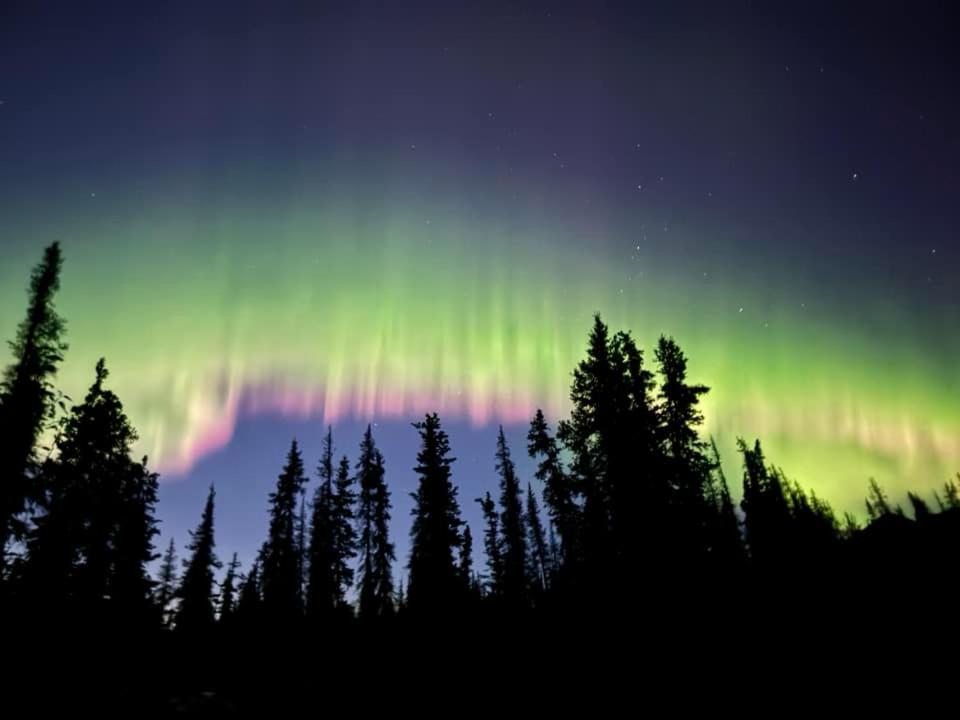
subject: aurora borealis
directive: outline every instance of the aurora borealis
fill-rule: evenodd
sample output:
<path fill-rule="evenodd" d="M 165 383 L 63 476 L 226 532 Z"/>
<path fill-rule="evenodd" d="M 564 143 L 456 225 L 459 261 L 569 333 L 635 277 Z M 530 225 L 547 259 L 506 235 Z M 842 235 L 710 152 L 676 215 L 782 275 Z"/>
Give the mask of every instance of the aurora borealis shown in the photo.
<path fill-rule="evenodd" d="M 688 354 L 693 378 L 708 385 L 705 432 L 716 435 L 731 477 L 739 477 L 735 437 L 761 438 L 772 461 L 842 510 L 860 511 L 867 478 L 874 475 L 899 499 L 907 488 L 933 489 L 960 468 L 957 210 L 956 65 L 934 16 L 905 24 L 891 14 L 881 32 L 839 41 L 856 17 L 817 9 L 782 26 L 761 15 L 636 14 L 625 7 L 506 9 L 493 18 L 430 8 L 314 13 L 303 5 L 282 3 L 275 16 L 199 11 L 148 19 L 66 10 L 59 24 L 16 13 L 5 30 L 0 98 L 0 336 L 10 338 L 22 312 L 26 277 L 44 245 L 58 238 L 67 256 L 59 307 L 68 320 L 70 349 L 60 377 L 67 394 L 80 397 L 101 354 L 148 453 L 167 481 L 228 487 L 231 478 L 204 475 L 198 462 L 216 452 L 229 459 L 238 423 L 314 428 L 317 445 L 324 423 L 378 421 L 380 435 L 398 434 L 412 443 L 408 422 L 427 409 L 479 430 L 457 454 L 491 457 L 496 423 L 512 426 L 521 456 L 520 427 L 540 405 L 553 422 L 565 412 L 570 372 L 581 356 L 594 311 L 650 349 L 660 333 L 673 335 Z M 478 492 L 491 469 L 459 467 L 458 483 Z M 388 456 L 388 479 L 411 463 Z M 922 53 L 909 43 L 916 36 L 928 39 Z"/>

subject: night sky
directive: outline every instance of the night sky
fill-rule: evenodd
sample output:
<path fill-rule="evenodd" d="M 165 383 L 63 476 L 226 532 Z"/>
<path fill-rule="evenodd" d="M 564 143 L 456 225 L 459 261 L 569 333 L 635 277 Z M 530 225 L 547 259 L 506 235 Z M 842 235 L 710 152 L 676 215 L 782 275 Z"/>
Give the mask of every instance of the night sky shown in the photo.
<path fill-rule="evenodd" d="M 362 428 L 370 421 L 386 458 L 399 560 L 405 561 L 418 414 L 436 409 L 450 430 L 463 509 L 479 535 L 477 496 L 494 486 L 494 432 L 502 421 L 526 480 L 525 423 L 539 405 L 554 423 L 566 410 L 570 371 L 581 357 L 594 311 L 650 349 L 660 333 L 672 334 L 688 354 L 692 379 L 708 385 L 705 432 L 716 436 L 736 491 L 740 490 L 736 436 L 761 437 L 770 459 L 835 506 L 861 515 L 868 476 L 875 476 L 899 501 L 908 488 L 932 490 L 960 468 L 960 293 L 960 125 L 957 29 L 944 3 L 662 3 L 494 3 L 342 3 L 183 3 L 150 13 L 131 4 L 7 2 L 0 9 L 0 337 L 11 338 L 24 310 L 26 281 L 44 246 L 59 239 L 66 258 L 58 307 L 68 320 L 70 350 L 59 377 L 63 389 L 79 400 L 101 355 L 141 437 L 139 447 L 161 471 L 162 543 L 172 534 L 181 546 L 198 520 L 207 485 L 217 484 L 219 552 L 249 559 L 266 534 L 267 496 L 294 435 L 314 468 L 325 423 L 333 422 L 337 448 L 354 459 Z"/>

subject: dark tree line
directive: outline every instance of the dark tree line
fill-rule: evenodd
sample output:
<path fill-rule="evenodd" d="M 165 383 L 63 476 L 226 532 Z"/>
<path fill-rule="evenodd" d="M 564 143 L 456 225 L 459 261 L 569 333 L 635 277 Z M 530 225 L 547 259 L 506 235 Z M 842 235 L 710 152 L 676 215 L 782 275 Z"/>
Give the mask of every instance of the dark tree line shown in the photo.
<path fill-rule="evenodd" d="M 449 438 L 435 413 L 413 424 L 420 441 L 405 580 L 397 586 L 396 554 L 389 530 L 392 505 L 385 460 L 368 425 L 355 462 L 336 456 L 332 429 L 327 430 L 313 488 L 299 445 L 293 440 L 268 502 L 270 529 L 258 555 L 244 571 L 235 554 L 220 579 L 215 537 L 215 491 L 212 486 L 181 563 L 172 539 L 153 578 L 147 570 L 155 560 L 157 475 L 130 454 L 136 434 L 109 383 L 105 360 L 96 363 L 93 383 L 83 400 L 69 408 L 53 383 L 65 349 L 65 325 L 53 306 L 62 262 L 59 245 L 53 244 L 31 277 L 27 315 L 10 344 L 13 356 L 0 387 L 0 539 L 0 588 L 5 613 L 76 623 L 107 623 L 194 639 L 242 635 L 257 628 L 275 633 L 438 623 L 442 619 L 547 618 L 599 612 L 642 615 L 638 608 L 670 607 L 672 612 L 701 614 L 705 593 L 785 597 L 792 593 L 834 593 L 854 578 L 882 577 L 896 562 L 914 569 L 926 588 L 947 587 L 946 572 L 960 544 L 960 486 L 951 479 L 934 498 L 935 507 L 911 492 L 909 514 L 870 480 L 864 527 L 850 514 L 838 519 L 827 502 L 799 486 L 765 458 L 760 442 L 738 441 L 743 466 L 741 502 L 736 504 L 714 443 L 702 437 L 700 401 L 709 389 L 690 380 L 686 356 L 672 338 L 660 337 L 650 363 L 628 332 L 613 332 L 596 316 L 584 357 L 572 373 L 571 414 L 553 429 L 539 409 L 530 421 L 526 451 L 537 464 L 533 479 L 519 477 L 502 427 L 491 450 L 497 485 L 478 499 L 485 524 L 479 537 L 486 558 L 482 572 L 473 566 L 474 535 L 462 518 Z"/>

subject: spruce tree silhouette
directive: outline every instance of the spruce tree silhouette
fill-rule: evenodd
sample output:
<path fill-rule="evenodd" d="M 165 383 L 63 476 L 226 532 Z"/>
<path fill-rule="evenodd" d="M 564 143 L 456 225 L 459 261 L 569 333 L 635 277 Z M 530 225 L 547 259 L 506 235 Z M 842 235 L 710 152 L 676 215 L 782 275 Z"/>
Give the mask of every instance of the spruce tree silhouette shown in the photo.
<path fill-rule="evenodd" d="M 549 553 L 545 532 L 540 516 L 539 506 L 531 484 L 527 484 L 526 510 L 524 520 L 528 533 L 528 540 L 530 551 L 528 555 L 528 586 L 534 590 L 537 597 L 541 596 L 547 590 L 551 577 Z"/>
<path fill-rule="evenodd" d="M 356 507 L 358 496 L 354 489 L 357 481 L 350 474 L 349 459 L 345 455 L 341 457 L 335 482 L 335 492 L 332 498 L 333 558 L 332 572 L 335 606 L 342 612 L 350 614 L 352 610 L 345 597 L 354 583 L 354 570 L 351 561 L 357 556 Z M 386 529 L 389 519 L 389 495 L 384 483 L 382 488 L 377 489 L 377 512 L 375 525 L 379 531 L 378 540 L 384 547 L 380 549 L 384 551 L 389 543 Z M 386 574 L 391 576 L 393 556 L 391 548 Z M 379 455 L 377 467 L 382 479 L 383 471 L 383 458 Z M 379 558 L 382 573 L 386 556 Z"/>
<path fill-rule="evenodd" d="M 674 570 L 683 569 L 685 583 L 697 579 L 702 573 L 708 557 L 710 542 L 708 532 L 714 510 L 707 503 L 712 465 L 706 454 L 707 445 L 699 436 L 698 428 L 702 425 L 703 416 L 699 408 L 700 398 L 710 390 L 702 385 L 687 384 L 687 358 L 673 339 L 661 336 L 655 354 L 661 379 L 658 396 L 659 434 L 663 443 L 663 469 L 670 493 L 670 537 L 666 539 L 674 559 L 670 561 Z"/>
<path fill-rule="evenodd" d="M 840 525 L 829 503 L 818 497 L 814 491 L 807 492 L 797 482 L 783 481 L 790 511 L 792 536 L 790 546 L 792 557 L 801 571 L 813 572 L 830 562 L 835 553 L 837 544 L 841 536 Z"/>
<path fill-rule="evenodd" d="M 468 525 L 464 524 L 463 531 L 461 535 L 461 541 L 458 564 L 458 570 L 460 581 L 462 588 L 468 597 L 472 591 L 473 575 L 473 543 L 472 534 Z"/>
<path fill-rule="evenodd" d="M 617 597 L 627 605 L 637 600 L 638 578 L 657 573 L 653 563 L 658 557 L 651 548 L 662 548 L 668 527 L 664 524 L 669 496 L 660 468 L 656 415 L 651 403 L 652 376 L 642 365 L 642 355 L 627 333 L 612 335 L 599 316 L 595 316 L 588 342 L 587 357 L 574 369 L 571 391 L 572 408 L 569 419 L 560 422 L 557 435 L 571 457 L 569 470 L 583 507 L 581 528 L 582 576 L 577 580 L 583 599 L 595 605 Z M 645 512 L 642 520 L 636 516 L 640 508 Z"/>
<path fill-rule="evenodd" d="M 865 502 L 868 515 L 871 520 L 875 520 L 882 516 L 887 515 L 893 512 L 888 502 L 886 494 L 874 478 L 870 478 L 868 496 Z"/>
<path fill-rule="evenodd" d="M 40 490 L 30 481 L 38 465 L 37 443 L 42 433 L 53 420 L 58 406 L 58 397 L 52 382 L 67 346 L 62 337 L 65 333 L 65 323 L 55 310 L 54 299 L 58 290 L 62 258 L 59 243 L 54 243 L 45 249 L 43 260 L 32 272 L 29 290 L 27 314 L 18 327 L 15 338 L 8 343 L 14 360 L 4 371 L 0 389 L 0 437 L 4 438 L 0 450 L 0 595 L 4 594 L 4 581 L 7 577 L 9 544 L 23 537 L 26 527 L 22 516 L 29 502 L 37 499 Z"/>
<path fill-rule="evenodd" d="M 517 610 L 526 604 L 528 595 L 527 578 L 528 558 L 520 486 L 501 425 L 498 434 L 496 452 L 496 470 L 499 476 L 500 504 L 501 560 L 502 570 L 500 594 L 505 607 Z"/>
<path fill-rule="evenodd" d="M 360 445 L 360 456 L 356 465 L 356 482 L 359 488 L 359 504 L 357 513 L 360 563 L 359 592 L 359 618 L 367 622 L 390 617 L 394 612 L 394 593 L 392 566 L 395 556 L 394 545 L 389 541 L 390 496 L 384 480 L 384 458 L 376 446 L 369 424 Z"/>
<path fill-rule="evenodd" d="M 192 637 L 204 637 L 213 629 L 215 620 L 214 571 L 222 566 L 215 553 L 214 522 L 215 489 L 211 484 L 200 522 L 196 530 L 191 533 L 191 542 L 186 546 L 190 556 L 184 562 L 185 569 L 178 594 L 179 604 L 176 615 L 175 628 L 181 634 Z"/>
<path fill-rule="evenodd" d="M 740 522 L 735 510 L 734 505 L 715 441 L 711 436 L 710 442 L 711 458 L 706 497 L 709 508 L 706 531 L 706 541 L 710 556 L 709 573 L 712 579 L 723 578 L 726 584 L 740 582 L 746 566 L 746 554 Z"/>
<path fill-rule="evenodd" d="M 860 525 L 855 516 L 849 512 L 845 512 L 841 530 L 841 535 L 844 540 L 851 540 L 861 529 Z"/>
<path fill-rule="evenodd" d="M 175 541 L 171 538 L 167 548 L 163 555 L 155 588 L 155 600 L 157 608 L 164 626 L 171 626 L 173 619 L 170 605 L 176 595 L 179 584 L 179 574 L 177 570 L 177 559 Z"/>
<path fill-rule="evenodd" d="M 436 414 L 427 414 L 424 420 L 413 424 L 420 434 L 421 442 L 415 471 L 419 477 L 418 490 L 411 495 L 414 501 L 407 595 L 409 613 L 420 615 L 448 615 L 455 610 L 459 587 L 458 574 L 454 559 L 456 551 L 462 542 L 460 534 L 461 521 L 456 489 L 451 480 L 451 465 L 455 459 L 450 456 L 449 440 Z"/>
<path fill-rule="evenodd" d="M 263 621 L 273 625 L 291 625 L 298 620 L 302 611 L 302 601 L 300 589 L 300 556 L 297 541 L 297 529 L 298 507 L 307 479 L 304 473 L 304 467 L 297 441 L 292 440 L 285 466 L 278 477 L 274 491 L 270 495 L 270 519 L 268 537 L 263 547 L 263 557 L 260 570 L 263 602 Z"/>
<path fill-rule="evenodd" d="M 489 598 L 498 599 L 502 590 L 502 558 L 500 528 L 500 519 L 495 502 L 488 491 L 482 498 L 477 498 L 476 502 L 480 504 L 485 522 L 484 543 L 485 552 L 487 557 L 487 568 L 486 591 Z"/>
<path fill-rule="evenodd" d="M 956 510 L 960 509 L 960 485 L 951 478 L 944 485 L 944 498 L 943 503 L 946 509 L 951 510 Z M 960 473 L 957 473 L 957 479 L 960 480 Z"/>
<path fill-rule="evenodd" d="M 653 404 L 652 393 L 655 385 L 653 375 L 644 365 L 643 354 L 627 332 L 618 332 L 611 340 L 609 354 L 611 365 L 609 399 L 614 419 L 605 431 L 609 436 L 606 446 L 610 516 L 615 568 L 616 592 L 622 602 L 632 603 L 647 595 L 647 586 L 672 565 L 671 552 L 663 552 L 672 546 L 668 538 L 673 526 L 669 513 L 672 495 L 661 444 L 660 416 Z"/>
<path fill-rule="evenodd" d="M 915 520 L 921 522 L 928 519 L 931 514 L 928 504 L 918 495 L 908 490 L 908 499 L 911 504 L 913 511 Z"/>
<path fill-rule="evenodd" d="M 56 455 L 43 464 L 41 482 L 47 491 L 40 499 L 27 544 L 28 555 L 24 572 L 25 585 L 35 607 L 59 607 L 61 611 L 86 613 L 90 623 L 125 618 L 142 622 L 152 613 L 152 582 L 145 568 L 154 558 L 152 540 L 157 531 L 154 515 L 158 477 L 130 458 L 130 449 L 137 436 L 115 394 L 104 387 L 108 373 L 102 358 L 96 365 L 96 379 L 81 404 L 74 406 L 60 426 Z"/>
<path fill-rule="evenodd" d="M 301 491 L 300 496 L 300 505 L 296 520 L 296 540 L 295 544 L 297 568 L 297 584 L 298 606 L 302 613 L 304 610 L 306 599 L 307 546 L 306 541 L 306 530 L 307 526 L 306 513 L 306 501 L 305 492 Z"/>
<path fill-rule="evenodd" d="M 751 450 L 741 438 L 738 442 L 744 461 L 744 492 L 741 506 L 745 515 L 745 528 L 754 579 L 785 591 L 809 595 L 829 586 L 828 578 L 839 581 L 839 544 L 845 535 L 830 505 L 812 493 L 807 493 L 798 484 L 787 479 L 778 467 L 767 466 L 758 440 Z"/>
<path fill-rule="evenodd" d="M 539 408 L 531 422 L 528 434 L 528 454 L 533 459 L 540 459 L 534 476 L 544 484 L 544 499 L 551 521 L 551 525 L 556 528 L 560 538 L 560 546 L 556 563 L 562 568 L 570 567 L 570 573 L 578 561 L 578 544 L 581 522 L 581 513 L 575 499 L 576 495 L 574 485 L 565 473 L 560 457 L 560 449 L 551 432 L 542 412 Z"/>
<path fill-rule="evenodd" d="M 306 615 L 313 623 L 329 620 L 340 599 L 338 591 L 335 567 L 337 560 L 334 520 L 333 449 L 332 428 L 328 427 L 318 468 L 319 483 L 315 491 L 312 506 L 308 552 L 308 577 Z"/>
<path fill-rule="evenodd" d="M 737 442 L 743 458 L 744 471 L 741 507 L 745 517 L 746 537 L 751 560 L 759 573 L 769 573 L 778 567 L 783 567 L 787 545 L 786 537 L 790 523 L 790 514 L 779 474 L 767 468 L 759 439 L 751 450 L 741 437 Z"/>
<path fill-rule="evenodd" d="M 247 631 L 257 630 L 259 626 L 262 607 L 262 597 L 260 581 L 260 557 L 252 565 L 249 572 L 241 579 L 235 618 L 235 624 Z"/>
<path fill-rule="evenodd" d="M 154 583 L 148 572 L 148 566 L 160 556 L 154 552 L 153 538 L 159 533 L 155 516 L 158 491 L 158 475 L 147 470 L 147 458 L 143 457 L 140 463 L 130 463 L 119 489 L 118 515 L 112 539 L 110 572 L 107 591 L 113 607 L 112 623 L 126 623 L 131 626 L 155 627 L 160 619 L 153 602 Z"/>
<path fill-rule="evenodd" d="M 224 578 L 221 584 L 219 603 L 218 623 L 222 627 L 227 627 L 233 622 L 237 608 L 238 578 L 240 563 L 235 552 L 228 564 Z"/>
<path fill-rule="evenodd" d="M 582 536 L 580 542 L 582 548 L 584 576 L 578 581 L 599 598 L 607 596 L 609 580 L 613 574 L 609 516 L 609 443 L 613 435 L 612 428 L 615 423 L 612 396 L 615 384 L 609 354 L 609 330 L 597 314 L 588 341 L 587 357 L 574 369 L 570 396 L 572 405 L 569 419 L 561 421 L 558 426 L 558 437 L 572 457 L 569 471 L 582 499 Z"/>

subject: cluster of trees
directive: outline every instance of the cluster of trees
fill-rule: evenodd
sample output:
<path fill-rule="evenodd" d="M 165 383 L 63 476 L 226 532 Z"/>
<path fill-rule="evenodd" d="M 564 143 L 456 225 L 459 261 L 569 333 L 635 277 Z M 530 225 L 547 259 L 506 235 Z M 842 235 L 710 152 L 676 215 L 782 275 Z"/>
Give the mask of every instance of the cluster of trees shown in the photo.
<path fill-rule="evenodd" d="M 535 482 L 521 482 L 501 427 L 495 444 L 497 488 L 476 499 L 482 509 L 485 568 L 473 567 L 474 536 L 462 517 L 449 439 L 435 413 L 414 424 L 420 441 L 406 583 L 395 586 L 395 550 L 389 534 L 391 503 L 384 459 L 368 426 L 355 463 L 335 457 L 332 430 L 327 431 L 312 493 L 301 451 L 294 440 L 269 500 L 270 528 L 258 556 L 243 573 L 235 553 L 222 574 L 215 546 L 215 492 L 212 486 L 181 566 L 172 539 L 153 578 L 148 570 L 155 560 L 157 475 L 130 454 L 136 435 L 116 395 L 105 386 L 109 375 L 102 359 L 84 401 L 69 407 L 52 382 L 65 351 L 64 322 L 54 306 L 62 260 L 59 245 L 53 244 L 32 274 L 27 314 L 11 344 L 13 359 L 0 384 L 0 598 L 4 604 L 72 622 L 107 622 L 194 637 L 245 627 L 292 628 L 347 627 L 356 620 L 366 627 L 385 627 L 402 619 L 436 622 L 439 617 L 541 617 L 572 610 L 625 610 L 654 602 L 677 608 L 695 604 L 697 588 L 826 588 L 851 573 L 870 575 L 897 561 L 932 569 L 953 561 L 960 539 L 960 486 L 951 480 L 935 498 L 936 510 L 911 492 L 912 517 L 889 501 L 877 483 L 870 482 L 865 528 L 849 514 L 839 520 L 827 502 L 791 481 L 765 458 L 760 443 L 738 443 L 743 463 L 742 501 L 735 504 L 714 443 L 702 439 L 700 400 L 709 389 L 688 380 L 687 359 L 672 338 L 660 337 L 650 365 L 628 332 L 611 332 L 598 316 L 590 333 L 586 356 L 573 371 L 570 415 L 553 430 L 540 410 L 531 419 L 526 450 L 536 463 Z"/>

